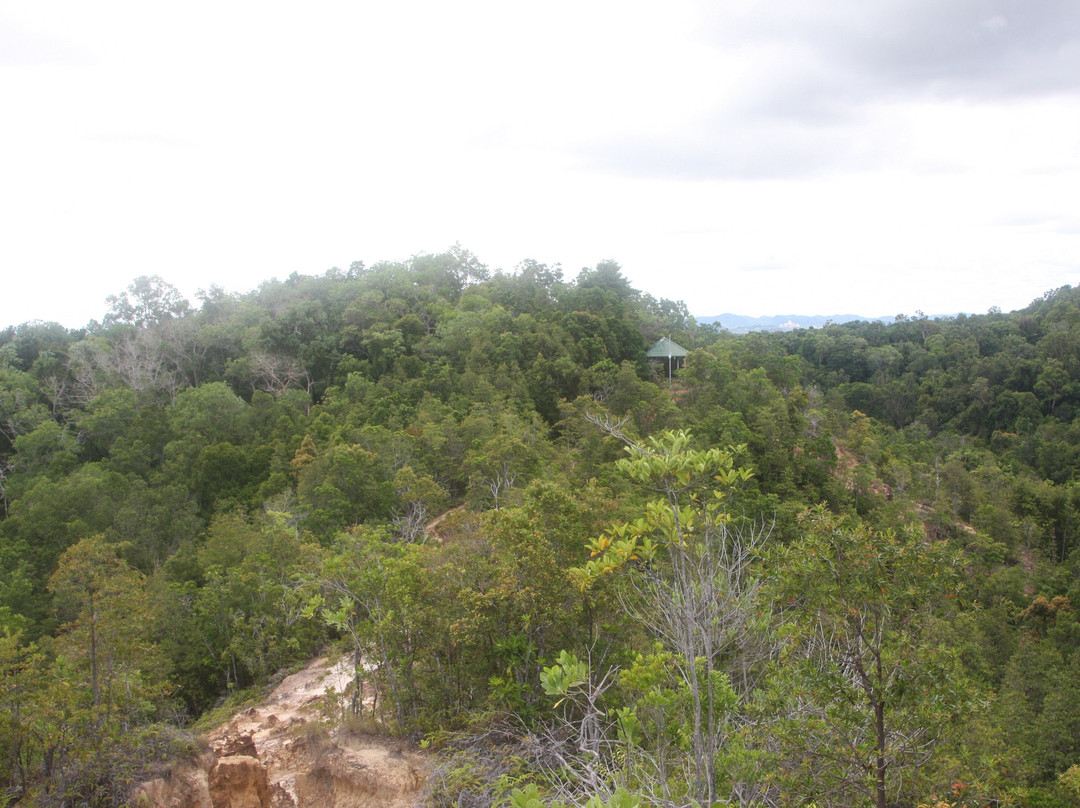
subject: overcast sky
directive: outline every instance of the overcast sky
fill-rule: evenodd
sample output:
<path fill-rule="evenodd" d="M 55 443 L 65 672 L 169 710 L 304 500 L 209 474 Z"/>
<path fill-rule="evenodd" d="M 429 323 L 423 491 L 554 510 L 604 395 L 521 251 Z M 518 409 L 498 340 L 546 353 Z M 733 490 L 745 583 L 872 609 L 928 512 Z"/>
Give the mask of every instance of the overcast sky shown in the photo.
<path fill-rule="evenodd" d="M 4 0 L 0 11 L 0 325 L 43 319 L 78 327 L 106 312 L 105 299 L 141 275 L 159 274 L 190 298 L 213 283 L 241 293 L 270 278 L 441 251 L 458 241 L 490 267 L 510 271 L 524 258 L 561 265 L 568 278 L 603 259 L 615 259 L 635 286 L 655 295 L 686 300 L 693 314 L 932 314 L 1021 308 L 1050 288 L 1080 284 L 1080 5 L 1073 0 L 725 0 L 514 3 L 461 0 L 284 3 Z"/>

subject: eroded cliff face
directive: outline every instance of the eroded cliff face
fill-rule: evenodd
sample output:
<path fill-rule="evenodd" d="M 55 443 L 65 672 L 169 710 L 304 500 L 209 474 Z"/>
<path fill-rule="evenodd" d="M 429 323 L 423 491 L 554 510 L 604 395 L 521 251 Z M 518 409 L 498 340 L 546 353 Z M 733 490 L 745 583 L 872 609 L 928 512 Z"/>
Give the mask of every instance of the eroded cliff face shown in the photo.
<path fill-rule="evenodd" d="M 342 693 L 352 682 L 351 666 L 346 663 L 332 665 L 320 658 L 302 672 L 286 678 L 262 705 L 247 709 L 207 736 L 210 751 L 195 762 L 177 765 L 166 776 L 141 784 L 134 795 L 136 805 L 172 808 L 407 808 L 420 802 L 425 776 L 424 758 L 387 739 L 349 732 L 345 727 L 328 731 L 319 719 L 327 709 L 327 691 Z"/>

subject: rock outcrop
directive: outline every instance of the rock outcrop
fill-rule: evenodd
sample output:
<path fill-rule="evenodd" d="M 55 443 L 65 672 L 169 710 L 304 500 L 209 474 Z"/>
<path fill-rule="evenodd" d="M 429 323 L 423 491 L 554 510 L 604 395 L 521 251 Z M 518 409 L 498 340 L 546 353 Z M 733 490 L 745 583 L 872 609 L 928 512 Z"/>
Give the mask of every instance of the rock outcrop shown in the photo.
<path fill-rule="evenodd" d="M 135 805 L 156 806 L 163 808 L 214 808 L 209 789 L 209 770 L 214 766 L 216 759 L 212 754 L 206 754 L 194 762 L 181 763 L 168 770 L 164 775 L 143 783 L 136 789 L 133 802 Z"/>
<path fill-rule="evenodd" d="M 213 808 L 270 808 L 270 789 L 266 766 L 256 757 L 245 755 L 233 755 L 219 758 L 209 774 L 209 793 Z"/>

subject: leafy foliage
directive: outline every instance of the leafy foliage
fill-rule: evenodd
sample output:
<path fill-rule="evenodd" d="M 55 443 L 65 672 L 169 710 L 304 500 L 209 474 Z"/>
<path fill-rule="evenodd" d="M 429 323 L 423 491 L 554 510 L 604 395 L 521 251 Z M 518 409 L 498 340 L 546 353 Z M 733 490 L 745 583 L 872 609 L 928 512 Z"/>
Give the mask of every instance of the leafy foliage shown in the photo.
<path fill-rule="evenodd" d="M 615 804 L 759 803 L 1068 800 L 1078 752 L 1074 714 L 1080 639 L 1080 291 L 1062 287 L 1015 313 L 844 325 L 743 337 L 695 324 L 685 305 L 635 291 L 611 260 L 571 276 L 532 260 L 504 273 L 457 246 L 441 254 L 271 281 L 242 296 L 210 288 L 194 307 L 160 277 L 141 277 L 109 301 L 103 321 L 72 331 L 53 323 L 26 323 L 0 331 L 0 637 L 2 785 L 23 801 L 115 802 L 118 779 L 95 779 L 93 761 L 120 778 L 135 775 L 133 744 L 170 748 L 161 719 L 196 715 L 227 693 L 265 680 L 329 640 L 345 644 L 357 664 L 356 698 L 377 693 L 376 714 L 402 731 L 456 731 L 458 750 L 489 750 L 457 764 L 452 793 L 480 803 Z M 690 349 L 673 382 L 645 359 L 645 348 L 664 335 Z M 513 762 L 467 737 L 495 724 Z"/>
<path fill-rule="evenodd" d="M 881 808 L 926 792 L 921 777 L 947 727 L 977 706 L 976 697 L 963 674 L 957 650 L 944 642 L 937 625 L 947 618 L 960 591 L 959 556 L 942 542 L 927 541 L 915 529 L 899 533 L 874 531 L 820 509 L 807 513 L 805 537 L 772 553 L 765 562 L 774 572 L 769 586 L 779 615 L 782 649 L 766 692 L 767 712 L 778 717 L 762 744 L 777 746 L 779 768 L 775 778 L 781 791 L 798 799 L 821 799 L 852 804 L 869 801 Z"/>

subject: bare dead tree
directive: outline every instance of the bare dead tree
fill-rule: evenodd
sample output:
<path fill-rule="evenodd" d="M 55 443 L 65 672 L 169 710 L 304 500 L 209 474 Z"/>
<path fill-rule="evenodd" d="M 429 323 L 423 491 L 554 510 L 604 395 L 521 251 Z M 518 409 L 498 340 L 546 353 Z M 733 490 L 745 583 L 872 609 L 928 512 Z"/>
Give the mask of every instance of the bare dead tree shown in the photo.
<path fill-rule="evenodd" d="M 618 417 L 606 410 L 595 410 L 584 413 L 587 421 L 597 426 L 608 434 L 632 448 L 637 446 L 637 442 L 623 432 L 623 427 L 632 420 L 629 415 Z"/>
<path fill-rule="evenodd" d="M 555 797 L 571 805 L 583 805 L 590 795 L 611 796 L 618 784 L 618 765 L 614 751 L 619 746 L 610 717 L 603 703 L 604 697 L 617 681 L 618 668 L 606 667 L 601 659 L 588 665 L 589 675 L 565 694 L 560 717 L 537 731 L 534 765 L 555 788 Z"/>
<path fill-rule="evenodd" d="M 110 358 L 111 368 L 125 386 L 137 393 L 164 392 L 169 396 L 170 401 L 174 403 L 182 384 L 168 359 L 164 343 L 157 329 L 141 329 L 127 334 L 118 341 Z"/>
<path fill-rule="evenodd" d="M 299 361 L 293 358 L 261 351 L 254 351 L 248 356 L 249 365 L 254 378 L 253 382 L 256 388 L 276 395 L 300 382 L 304 382 L 305 390 L 311 386 L 308 372 Z"/>
<path fill-rule="evenodd" d="M 42 393 L 51 403 L 51 412 L 54 417 L 65 408 L 69 398 L 69 380 L 64 373 L 54 373 L 41 378 L 39 385 Z"/>
<path fill-rule="evenodd" d="M 73 403 L 84 406 L 95 399 L 102 391 L 104 387 L 102 376 L 110 367 L 110 363 L 103 347 L 93 339 L 74 344 L 69 351 L 67 366 L 70 379 L 70 396 Z"/>
<path fill-rule="evenodd" d="M 492 495 L 494 502 L 494 509 L 498 511 L 500 507 L 499 502 L 500 495 L 504 494 L 512 488 L 517 477 L 516 473 L 511 467 L 509 460 L 504 459 L 499 465 L 493 474 L 484 480 Z"/>
<path fill-rule="evenodd" d="M 5 519 L 8 514 L 8 501 L 6 495 L 6 480 L 10 473 L 14 468 L 14 464 L 4 459 L 0 459 L 0 504 L 3 508 Z"/>
<path fill-rule="evenodd" d="M 420 500 L 412 500 L 405 503 L 403 508 L 396 510 L 393 516 L 393 526 L 403 541 L 410 543 L 414 543 L 426 535 L 426 528 L 430 515 L 424 502 Z"/>
<path fill-rule="evenodd" d="M 167 360 L 176 374 L 186 386 L 196 387 L 201 381 L 199 370 L 214 344 L 206 335 L 198 322 L 193 317 L 185 317 L 164 319 L 155 326 L 166 348 Z"/>

